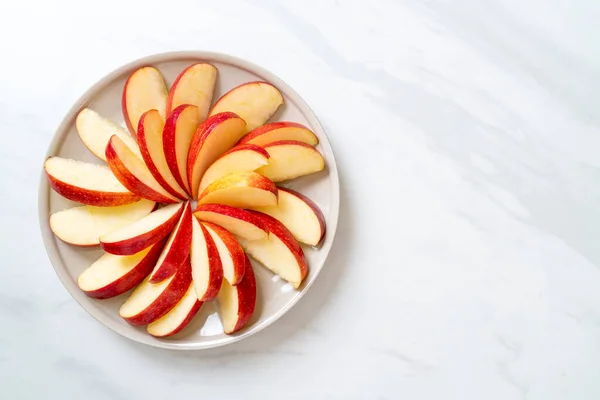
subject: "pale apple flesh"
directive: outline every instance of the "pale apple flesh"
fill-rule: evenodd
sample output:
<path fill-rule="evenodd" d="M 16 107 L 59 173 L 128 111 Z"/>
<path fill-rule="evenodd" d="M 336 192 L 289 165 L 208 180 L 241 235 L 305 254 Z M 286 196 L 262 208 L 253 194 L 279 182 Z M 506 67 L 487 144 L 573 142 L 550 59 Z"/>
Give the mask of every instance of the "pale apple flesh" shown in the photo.
<path fill-rule="evenodd" d="M 49 224 L 52 231 L 59 239 L 72 245 L 81 246 L 95 246 L 100 244 L 99 238 L 104 235 L 115 231 L 139 220 L 150 214 L 155 207 L 156 203 L 149 200 L 142 199 L 134 203 L 120 206 L 108 207 L 81 206 L 63 210 L 51 214 L 49 220 Z"/>
<path fill-rule="evenodd" d="M 236 87 L 225 94 L 216 102 L 209 114 L 209 117 L 223 112 L 232 112 L 240 116 L 247 123 L 246 132 L 250 131 L 262 125 L 270 119 L 276 111 L 284 102 L 283 97 L 279 90 L 272 85 L 266 82 L 249 82 Z"/>
<path fill-rule="evenodd" d="M 201 222 L 212 238 L 217 248 L 223 269 L 223 275 L 230 285 L 235 286 L 242 280 L 246 266 L 245 261 L 246 256 L 241 246 L 232 234 L 225 229 L 215 224 L 208 222 Z"/>
<path fill-rule="evenodd" d="M 171 310 L 161 317 L 147 325 L 147 332 L 153 336 L 158 337 L 168 337 L 176 334 L 186 327 L 189 324 L 200 309 L 203 303 L 198 301 L 194 288 L 193 283 L 190 283 L 189 287 L 181 299 Z"/>
<path fill-rule="evenodd" d="M 249 259 L 245 255 L 245 270 L 243 278 L 239 284 L 235 286 L 230 285 L 225 279 L 223 282 L 217 300 L 219 315 L 221 319 L 225 334 L 232 334 L 240 330 L 245 327 L 251 318 L 254 312 L 256 304 L 256 284 L 254 272 Z"/>
<path fill-rule="evenodd" d="M 70 200 L 87 205 L 104 207 L 124 205 L 140 200 L 140 196 L 130 191 L 116 178 L 108 167 L 60 157 L 49 157 L 44 164 L 45 171 L 52 189 L 62 196 Z"/>
<path fill-rule="evenodd" d="M 124 86 L 122 98 L 122 110 L 126 124 L 131 134 L 135 137 L 141 116 L 146 112 L 153 109 L 157 110 L 164 121 L 165 117 L 167 96 L 167 87 L 159 70 L 153 67 L 142 67 L 131 74 Z"/>
<path fill-rule="evenodd" d="M 262 220 L 253 215 L 249 211 L 234 207 L 218 204 L 202 204 L 194 211 L 194 215 L 201 221 L 211 222 L 222 227 L 236 236 L 242 237 L 251 240 L 259 240 L 268 237 L 268 231 Z"/>
<path fill-rule="evenodd" d="M 296 141 L 280 141 L 267 144 L 264 148 L 270 153 L 269 164 L 258 169 L 256 172 L 266 176 L 274 182 L 279 182 L 318 172 L 324 169 L 325 163 L 321 154 L 313 147 L 305 143 Z"/>
<path fill-rule="evenodd" d="M 100 241 L 102 249 L 109 253 L 117 255 L 129 255 L 134 254 L 155 243 L 166 237 L 173 229 L 180 218 L 183 211 L 183 204 L 172 204 L 159 209 L 153 212 L 140 220 L 113 232 L 100 237 Z"/>
<path fill-rule="evenodd" d="M 256 210 L 269 215 L 273 217 L 285 225 L 299 242 L 313 246 L 317 246 L 321 241 L 324 236 L 326 229 L 325 219 L 323 214 L 317 204 L 304 195 L 290 189 L 283 188 L 279 188 L 278 204 L 274 206 L 254 208 Z"/>
<path fill-rule="evenodd" d="M 78 115 L 76 119 L 76 129 L 83 143 L 94 155 L 106 162 L 105 150 L 112 135 L 117 135 L 138 157 L 143 158 L 135 139 L 125 130 L 108 119 L 104 118 L 94 111 L 88 108 L 84 108 Z"/>
<path fill-rule="evenodd" d="M 270 123 L 260 126 L 249 132 L 240 140 L 238 144 L 253 144 L 261 146 L 264 146 L 270 143 L 285 140 L 291 140 L 303 142 L 312 146 L 316 146 L 319 142 L 317 136 L 308 128 L 301 124 L 293 122 L 282 121 Z"/>
<path fill-rule="evenodd" d="M 193 230 L 190 255 L 193 281 L 195 290 L 198 300 L 203 302 L 213 300 L 217 295 L 219 291 L 223 277 L 223 271 L 221 262 L 217 248 L 212 238 L 205 228 L 199 222 L 195 217 L 192 221 Z"/>
<path fill-rule="evenodd" d="M 269 156 L 268 152 L 261 147 L 251 144 L 245 144 L 236 146 L 224 154 L 207 169 L 201 180 L 198 192 L 201 193 L 212 183 L 226 175 L 238 172 L 249 172 L 254 171 L 262 166 L 268 165 L 268 160 Z"/>
<path fill-rule="evenodd" d="M 106 253 L 78 276 L 78 286 L 87 296 L 98 299 L 106 299 L 118 296 L 130 290 L 142 282 L 151 272 L 162 249 L 163 242 L 159 242 L 150 247 L 130 256 L 119 256 Z"/>
<path fill-rule="evenodd" d="M 253 208 L 258 207 L 273 206 L 277 204 L 278 190 L 274 183 L 270 180 L 262 175 L 252 172 L 243 172 L 241 173 L 232 173 L 222 177 L 207 187 L 198 197 L 198 204 L 221 204 L 241 208 Z"/>
<path fill-rule="evenodd" d="M 176 108 L 183 104 L 196 106 L 198 115 L 200 122 L 204 121 L 207 118 L 209 109 L 212 102 L 214 89 L 218 72 L 216 67 L 207 63 L 199 63 L 190 66 L 181 72 L 174 82 L 169 93 L 167 101 L 167 116 Z"/>

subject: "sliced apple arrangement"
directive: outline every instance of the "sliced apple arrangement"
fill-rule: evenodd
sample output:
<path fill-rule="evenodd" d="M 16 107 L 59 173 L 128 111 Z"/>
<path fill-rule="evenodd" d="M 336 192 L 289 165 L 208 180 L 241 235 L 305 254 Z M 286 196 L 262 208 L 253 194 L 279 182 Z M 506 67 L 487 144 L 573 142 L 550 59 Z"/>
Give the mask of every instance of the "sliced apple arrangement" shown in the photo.
<path fill-rule="evenodd" d="M 87 296 L 99 300 L 112 298 L 133 290 L 119 310 L 120 316 L 133 326 L 145 326 L 149 334 L 158 337 L 168 337 L 177 333 L 190 323 L 205 302 L 215 301 L 225 334 L 237 332 L 249 323 L 256 307 L 256 279 L 248 255 L 298 290 L 307 275 L 308 266 L 301 244 L 318 247 L 326 231 L 324 216 L 316 204 L 300 193 L 281 187 L 278 183 L 324 170 L 325 160 L 315 147 L 319 142 L 317 136 L 305 126 L 291 121 L 268 122 L 285 100 L 279 90 L 268 82 L 249 82 L 233 88 L 212 105 L 218 69 L 209 63 L 198 63 L 184 69 L 169 90 L 160 71 L 150 66 L 138 69 L 129 76 L 123 88 L 122 107 L 126 130 L 87 107 L 79 112 L 75 126 L 84 145 L 107 166 L 50 156 L 44 166 L 51 188 L 65 198 L 82 205 L 50 214 L 50 228 L 60 240 L 75 246 L 99 246 L 105 253 L 79 276 L 78 285 Z"/>

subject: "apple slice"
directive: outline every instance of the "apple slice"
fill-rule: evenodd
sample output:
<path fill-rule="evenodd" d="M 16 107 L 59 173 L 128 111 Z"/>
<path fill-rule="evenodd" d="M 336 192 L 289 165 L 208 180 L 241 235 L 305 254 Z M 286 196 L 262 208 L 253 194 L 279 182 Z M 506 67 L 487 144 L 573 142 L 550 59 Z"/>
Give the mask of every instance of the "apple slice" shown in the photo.
<path fill-rule="evenodd" d="M 207 204 L 211 203 L 228 205 L 241 208 L 250 208 L 277 205 L 277 188 L 274 183 L 262 175 L 252 172 L 242 172 L 229 174 L 222 177 L 207 187 L 198 197 L 198 204 Z"/>
<path fill-rule="evenodd" d="M 199 301 L 206 301 L 213 300 L 217 295 L 219 291 L 223 277 L 223 271 L 221 262 L 217 248 L 212 238 L 205 228 L 200 224 L 196 218 L 192 218 L 193 232 L 191 250 L 190 255 L 195 292 Z"/>
<path fill-rule="evenodd" d="M 85 294 L 90 297 L 100 299 L 106 299 L 118 296 L 126 292 L 141 283 L 152 270 L 160 254 L 164 240 L 138 253 L 128 256 L 119 256 L 106 253 L 84 271 L 78 278 L 78 285 Z"/>
<path fill-rule="evenodd" d="M 221 113 L 208 118 L 202 123 L 195 132 L 189 150 L 187 171 L 189 187 L 195 199 L 197 195 L 200 180 L 208 167 L 224 153 L 234 146 L 234 145 L 245 132 L 245 122 L 235 114 L 231 113 Z"/>
<path fill-rule="evenodd" d="M 199 63 L 190 66 L 183 70 L 174 82 L 169 92 L 167 103 L 167 116 L 175 109 L 181 105 L 186 104 L 196 106 L 200 122 L 204 121 L 207 117 L 210 106 L 212 102 L 213 94 L 218 71 L 213 65 L 206 63 Z"/>
<path fill-rule="evenodd" d="M 269 232 L 268 237 L 260 240 L 248 240 L 238 236 L 238 240 L 247 253 L 284 280 L 290 282 L 294 288 L 298 289 L 308 272 L 308 266 L 302 249 L 290 231 L 280 222 L 274 218 L 266 214 L 255 211 L 248 211 L 263 222 Z"/>
<path fill-rule="evenodd" d="M 198 207 L 194 213 L 199 220 L 204 221 L 211 222 L 222 227 L 233 234 L 237 236 L 245 238 L 249 240 L 258 240 L 267 238 L 268 231 L 261 219 L 252 214 L 248 211 L 238 208 L 225 205 L 215 204 L 203 204 Z"/>
<path fill-rule="evenodd" d="M 305 143 L 297 141 L 280 141 L 267 144 L 263 147 L 270 153 L 269 164 L 258 169 L 256 172 L 263 175 L 275 182 L 287 180 L 317 172 L 323 170 L 325 165 L 322 155 L 313 147 Z"/>
<path fill-rule="evenodd" d="M 49 157 L 43 165 L 52 189 L 67 199 L 87 205 L 104 207 L 128 204 L 140 200 L 140 196 L 131 192 L 116 178 L 108 167 L 60 157 Z"/>
<path fill-rule="evenodd" d="M 105 150 L 111 136 L 115 134 L 124 141 L 129 148 L 139 157 L 143 157 L 134 138 L 125 130 L 111 121 L 102 117 L 94 111 L 88 108 L 84 108 L 78 115 L 76 119 L 76 129 L 82 141 L 89 150 L 100 159 L 106 161 Z"/>
<path fill-rule="evenodd" d="M 215 104 L 210 112 L 209 117 L 224 112 L 232 112 L 240 116 L 246 123 L 246 132 L 254 129 L 262 125 L 271 118 L 276 111 L 284 102 L 283 97 L 279 90 L 272 85 L 266 82 L 249 82 L 234 88 L 222 96 Z"/>
<path fill-rule="evenodd" d="M 137 221 L 150 214 L 155 207 L 156 203 L 148 200 L 142 199 L 137 202 L 120 206 L 108 207 L 81 206 L 64 210 L 51 214 L 49 220 L 50 228 L 57 237 L 63 241 L 70 244 L 80 246 L 94 246 L 100 244 L 99 237 L 112 232 Z"/>
<path fill-rule="evenodd" d="M 256 128 L 248 133 L 240 140 L 238 144 L 253 144 L 263 146 L 273 142 L 285 140 L 291 140 L 303 142 L 312 146 L 316 146 L 319 141 L 315 134 L 305 126 L 301 124 L 293 122 L 282 121 L 280 122 L 275 122 L 263 125 Z"/>
<path fill-rule="evenodd" d="M 131 134 L 135 137 L 140 117 L 146 112 L 153 109 L 157 110 L 164 121 L 165 117 L 167 96 L 167 88 L 163 78 L 159 70 L 153 67 L 142 67 L 134 72 L 129 77 L 124 86 L 122 97 L 122 110 L 126 124 Z"/>
<path fill-rule="evenodd" d="M 165 124 L 163 135 L 163 149 L 166 160 L 172 174 L 181 188 L 185 189 L 187 193 L 191 194 L 188 181 L 187 168 L 187 163 L 189 150 L 194 133 L 197 129 L 200 122 L 198 115 L 197 107 L 184 104 L 174 109 L 169 115 Z"/>
<path fill-rule="evenodd" d="M 127 188 L 133 192 L 143 197 L 157 202 L 170 203 L 174 203 L 180 200 L 168 192 L 159 184 L 141 159 L 134 154 L 118 136 L 113 135 L 106 149 L 106 156 L 108 164 L 113 175 Z"/>
<path fill-rule="evenodd" d="M 163 148 L 163 135 L 164 123 L 162 118 L 157 110 L 151 110 L 141 115 L 137 135 L 138 141 L 144 161 L 150 172 L 157 182 L 170 194 L 180 199 L 188 199 L 187 194 L 179 185 L 171 172 L 167 162 Z"/>
<path fill-rule="evenodd" d="M 171 234 L 156 264 L 156 266 L 149 279 L 150 283 L 157 283 L 173 275 L 189 255 L 192 236 L 192 215 L 191 206 L 189 202 L 184 205 L 184 210 L 175 228 Z"/>
<path fill-rule="evenodd" d="M 166 337 L 171 336 L 179 332 L 190 323 L 201 307 L 203 303 L 197 299 L 193 283 L 190 283 L 189 287 L 181 299 L 171 310 L 161 317 L 150 323 L 147 327 L 147 332 L 153 336 L 158 337 Z"/>
<path fill-rule="evenodd" d="M 231 334 L 236 332 L 245 327 L 254 312 L 256 303 L 256 283 L 254 273 L 250 261 L 245 254 L 245 270 L 243 278 L 239 284 L 235 286 L 230 285 L 227 281 L 223 281 L 222 286 L 217 299 L 219 313 L 224 329 L 224 334 Z"/>
<path fill-rule="evenodd" d="M 100 243 L 103 250 L 109 253 L 117 255 L 132 255 L 158 242 L 169 234 L 181 216 L 183 209 L 183 204 L 172 204 L 153 212 L 140 220 L 113 232 L 107 234 L 100 237 Z"/>
<path fill-rule="evenodd" d="M 317 246 L 324 236 L 326 228 L 324 216 L 318 206 L 311 200 L 305 196 L 291 189 L 279 188 L 278 204 L 274 206 L 254 208 L 257 210 L 273 217 L 282 223 L 287 227 L 297 240 L 308 245 Z"/>
<path fill-rule="evenodd" d="M 263 166 L 268 165 L 268 160 L 269 156 L 268 152 L 261 147 L 251 144 L 236 146 L 224 154 L 211 165 L 206 171 L 201 180 L 198 191 L 200 193 L 206 189 L 211 184 L 220 178 L 228 174 L 238 172 L 248 172 L 253 171 Z"/>
<path fill-rule="evenodd" d="M 233 286 L 237 285 L 243 279 L 245 268 L 245 254 L 241 246 L 232 234 L 223 228 L 215 224 L 208 222 L 201 222 L 208 232 L 216 245 L 222 265 L 224 278 Z"/>
<path fill-rule="evenodd" d="M 150 283 L 147 278 L 138 286 L 127 300 L 121 307 L 119 311 L 120 316 L 133 325 L 146 325 L 160 318 L 167 313 L 182 299 L 189 287 L 192 281 L 191 269 L 189 261 L 186 261 L 178 270 L 175 275 L 159 283 L 155 284 Z"/>

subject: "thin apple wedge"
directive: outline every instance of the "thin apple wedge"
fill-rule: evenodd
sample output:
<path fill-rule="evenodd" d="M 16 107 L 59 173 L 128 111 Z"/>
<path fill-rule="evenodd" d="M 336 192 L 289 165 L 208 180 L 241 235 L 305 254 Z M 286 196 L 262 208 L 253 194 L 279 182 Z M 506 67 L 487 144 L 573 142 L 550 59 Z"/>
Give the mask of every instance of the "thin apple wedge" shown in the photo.
<path fill-rule="evenodd" d="M 49 222 L 50 228 L 57 237 L 63 241 L 72 245 L 83 246 L 94 246 L 100 244 L 99 238 L 104 235 L 112 232 L 137 221 L 150 214 L 155 207 L 156 203 L 149 200 L 142 199 L 134 203 L 120 206 L 108 207 L 81 206 L 63 210 L 50 215 Z"/>
<path fill-rule="evenodd" d="M 218 71 L 213 65 L 206 63 L 199 63 L 190 66 L 181 72 L 174 82 L 169 92 L 167 103 L 167 116 L 179 106 L 184 104 L 196 106 L 200 122 L 204 121 L 207 118 L 209 109 L 212 102 L 213 94 Z"/>
<path fill-rule="evenodd" d="M 194 134 L 189 151 L 187 172 L 189 187 L 194 197 L 198 195 L 198 187 L 201 179 L 208 167 L 224 153 L 234 146 L 234 145 L 244 133 L 246 124 L 240 117 L 232 113 L 220 113 L 210 117 L 201 124 Z"/>
<path fill-rule="evenodd" d="M 147 327 L 147 332 L 153 336 L 158 337 L 168 337 L 174 335 L 182 330 L 189 324 L 200 309 L 203 303 L 197 299 L 193 283 L 190 283 L 189 287 L 181 299 L 171 310 L 161 317 L 150 323 Z"/>
<path fill-rule="evenodd" d="M 126 292 L 141 283 L 151 272 L 160 254 L 164 240 L 133 255 L 127 256 L 119 256 L 107 253 L 102 256 L 88 268 L 82 272 L 78 278 L 78 286 L 87 296 L 98 299 L 106 299 L 118 296 Z"/>
<path fill-rule="evenodd" d="M 187 171 L 187 167 L 188 155 L 193 136 L 199 125 L 200 120 L 196 106 L 184 104 L 174 109 L 169 115 L 165 124 L 163 135 L 163 149 L 166 160 L 172 174 L 181 188 L 185 189 L 188 194 L 192 193 L 189 187 Z"/>
<path fill-rule="evenodd" d="M 312 146 L 316 146 L 319 142 L 317 136 L 308 128 L 301 124 L 293 122 L 281 121 L 266 124 L 258 127 L 249 132 L 240 140 L 238 144 L 253 144 L 261 146 L 264 146 L 270 143 L 285 140 L 291 140 L 303 142 Z"/>
<path fill-rule="evenodd" d="M 207 222 L 200 223 L 205 227 L 207 232 L 209 233 L 216 245 L 222 265 L 224 278 L 233 286 L 237 285 L 243 279 L 245 268 L 245 254 L 241 246 L 232 234 L 225 229 L 215 224 Z"/>
<path fill-rule="evenodd" d="M 200 183 L 198 192 L 201 193 L 211 184 L 222 177 L 231 173 L 242 172 L 250 172 L 268 164 L 269 153 L 262 147 L 250 144 L 236 146 L 224 154 L 218 159 L 207 169 L 202 178 Z"/>
<path fill-rule="evenodd" d="M 190 255 L 193 281 L 195 290 L 198 300 L 203 302 L 213 300 L 217 295 L 221 286 L 221 282 L 223 278 L 223 271 L 221 262 L 217 248 L 212 238 L 205 228 L 199 222 L 195 217 L 192 221 L 193 232 Z"/>
<path fill-rule="evenodd" d="M 159 70 L 153 67 L 142 67 L 131 74 L 124 86 L 122 97 L 122 109 L 125 122 L 131 134 L 135 137 L 140 117 L 146 112 L 153 109 L 157 109 L 164 121 L 165 117 L 166 107 L 168 93 L 166 85 L 162 76 Z"/>
<path fill-rule="evenodd" d="M 84 108 L 78 115 L 76 119 L 76 129 L 84 145 L 95 155 L 106 162 L 105 150 L 112 135 L 117 135 L 138 157 L 142 157 L 141 153 L 135 139 L 125 130 L 108 119 L 104 118 L 94 111 L 88 108 Z"/>
<path fill-rule="evenodd" d="M 120 316 L 133 325 L 146 325 L 159 319 L 171 310 L 184 296 L 192 282 L 191 269 L 189 259 L 178 270 L 175 275 L 159 283 L 155 284 L 150 283 L 147 278 L 138 286 L 127 300 L 121 307 L 119 311 Z"/>
<path fill-rule="evenodd" d="M 137 134 L 137 138 L 144 161 L 148 169 L 156 181 L 171 195 L 180 199 L 187 199 L 188 195 L 179 185 L 170 170 L 163 147 L 163 137 L 164 123 L 162 118 L 157 110 L 149 110 L 140 117 Z"/>
<path fill-rule="evenodd" d="M 269 215 L 273 217 L 285 225 L 299 242 L 314 246 L 318 245 L 324 236 L 326 228 L 325 219 L 319 207 L 311 200 L 305 196 L 291 189 L 279 188 L 278 204 L 274 206 L 254 208 L 256 210 Z"/>
<path fill-rule="evenodd" d="M 324 170 L 325 163 L 321 154 L 313 147 L 305 143 L 297 141 L 280 141 L 270 143 L 264 146 L 270 155 L 269 164 L 258 169 L 256 172 L 265 176 L 275 182 L 284 181 Z"/>
<path fill-rule="evenodd" d="M 175 203 L 180 200 L 165 190 L 156 180 L 142 160 L 135 155 L 118 136 L 113 135 L 106 149 L 106 158 L 111 171 L 111 176 L 119 181 L 126 188 L 142 197 L 158 202 L 169 203 Z"/>
<path fill-rule="evenodd" d="M 276 111 L 284 102 L 283 96 L 279 90 L 269 83 L 265 82 L 249 82 L 234 88 L 222 96 L 215 104 L 209 114 L 209 117 L 224 112 L 232 112 L 240 116 L 247 123 L 246 132 L 254 129 L 262 125 L 270 119 Z"/>
<path fill-rule="evenodd" d="M 223 281 L 221 289 L 217 298 L 218 308 L 225 334 L 232 334 L 242 329 L 248 322 L 251 318 L 254 312 L 256 304 L 256 284 L 254 272 L 250 261 L 245 254 L 245 270 L 243 278 L 239 284 L 235 286 L 230 285 L 227 281 Z"/>
<path fill-rule="evenodd" d="M 132 224 L 100 237 L 100 241 L 102 249 L 109 253 L 117 255 L 132 255 L 158 242 L 167 236 L 172 230 L 180 218 L 183 211 L 183 204 L 172 204 L 159 209 L 155 211 L 138 221 Z"/>
<path fill-rule="evenodd" d="M 268 237 L 268 231 L 265 225 L 261 219 L 248 211 L 238 208 L 225 205 L 215 204 L 206 204 L 198 206 L 194 214 L 200 221 L 211 222 L 222 227 L 236 236 L 242 237 L 248 240 L 260 240 Z"/>
<path fill-rule="evenodd" d="M 59 157 L 49 157 L 44 164 L 45 171 L 52 189 L 62 196 L 70 200 L 87 205 L 104 207 L 128 204 L 140 200 L 140 196 L 131 192 L 116 178 L 108 167 Z"/>
<path fill-rule="evenodd" d="M 277 200 L 278 190 L 274 183 L 262 175 L 252 172 L 245 172 L 241 173 L 232 173 L 222 177 L 207 187 L 198 197 L 198 204 L 220 204 L 243 208 L 250 208 L 272 206 L 277 205 Z"/>
<path fill-rule="evenodd" d="M 190 252 L 190 247 L 192 240 L 192 219 L 193 219 L 190 202 L 187 202 L 184 207 L 184 210 L 176 226 L 172 232 L 156 264 L 156 266 L 149 279 L 150 283 L 157 283 L 167 278 L 172 276 L 187 258 Z"/>
<path fill-rule="evenodd" d="M 239 242 L 248 254 L 281 278 L 291 283 L 294 288 L 298 289 L 308 272 L 308 266 L 302 249 L 290 231 L 280 222 L 274 218 L 266 214 L 255 211 L 248 211 L 263 222 L 269 232 L 268 237 L 260 240 L 248 240 L 238 236 Z"/>

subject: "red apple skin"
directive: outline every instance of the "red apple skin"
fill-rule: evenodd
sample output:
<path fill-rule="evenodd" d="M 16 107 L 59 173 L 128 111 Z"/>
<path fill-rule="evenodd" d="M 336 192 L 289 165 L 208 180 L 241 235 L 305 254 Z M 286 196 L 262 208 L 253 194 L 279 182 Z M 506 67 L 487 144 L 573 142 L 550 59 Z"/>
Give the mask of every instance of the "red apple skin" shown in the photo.
<path fill-rule="evenodd" d="M 167 240 L 163 240 L 162 242 L 156 243 L 152 249 L 146 255 L 132 270 L 115 281 L 102 288 L 97 289 L 93 291 L 83 291 L 89 297 L 97 299 L 107 299 L 115 297 L 126 292 L 140 284 L 152 271 Z"/>
<path fill-rule="evenodd" d="M 313 211 L 318 219 L 321 230 L 321 235 L 319 241 L 320 242 L 323 238 L 326 232 L 326 221 L 324 216 L 318 205 L 306 196 L 296 191 L 287 188 L 283 188 L 279 187 L 278 189 L 285 192 L 289 193 L 299 198 L 305 202 Z"/>
<path fill-rule="evenodd" d="M 184 191 L 191 195 L 187 189 L 187 185 L 184 183 L 183 178 L 180 173 L 177 159 L 176 146 L 175 139 L 176 141 L 176 128 L 178 119 L 186 109 L 196 109 L 197 113 L 197 107 L 189 104 L 184 104 L 179 106 L 169 113 L 164 127 L 163 140 L 163 148 L 168 165 L 176 181 Z"/>
<path fill-rule="evenodd" d="M 235 207 L 219 204 L 203 204 L 198 206 L 194 213 L 203 212 L 212 212 L 229 216 L 233 217 L 252 224 L 258 227 L 263 230 L 268 232 L 266 225 L 263 220 L 252 213 L 248 210 L 246 210 Z M 203 221 L 202 218 L 197 216 L 200 221 Z"/>
<path fill-rule="evenodd" d="M 269 132 L 276 130 L 287 128 L 296 128 L 306 130 L 310 132 L 314 138 L 309 144 L 313 145 L 313 146 L 318 144 L 318 140 L 312 131 L 305 126 L 301 124 L 295 122 L 283 121 L 278 122 L 274 122 L 262 125 L 249 132 L 243 137 L 242 137 L 238 143 L 238 145 L 246 144 L 251 141 Z"/>
<path fill-rule="evenodd" d="M 258 211 L 250 210 L 246 210 L 259 219 L 270 233 L 278 237 L 290 250 L 294 256 L 300 268 L 301 276 L 300 282 L 302 282 L 308 273 L 308 265 L 302 249 L 298 242 L 290 231 L 278 220 L 268 215 Z"/>
<path fill-rule="evenodd" d="M 155 116 L 150 114 L 158 114 L 158 110 L 149 110 L 141 115 L 138 126 L 137 133 L 137 140 L 144 162 L 152 175 L 156 180 L 168 193 L 181 200 L 185 200 L 180 193 L 179 193 L 168 184 L 155 165 L 151 157 L 145 135 L 145 119 Z M 163 139 L 163 150 L 164 148 L 164 137 Z M 163 129 L 163 136 L 164 134 L 164 127 Z"/>
<path fill-rule="evenodd" d="M 238 285 L 235 286 L 238 292 L 238 320 L 234 328 L 231 332 L 227 332 L 228 335 L 236 332 L 243 328 L 250 320 L 254 312 L 256 304 L 256 284 L 254 272 L 250 261 L 247 255 L 245 255 L 245 269 L 244 276 Z"/>
<path fill-rule="evenodd" d="M 210 276 L 208 286 L 204 296 L 198 300 L 204 302 L 214 300 L 219 292 L 223 278 L 223 270 L 218 250 L 214 241 L 204 226 L 200 223 L 201 229 L 206 241 L 209 260 Z"/>
<path fill-rule="evenodd" d="M 152 230 L 141 235 L 131 238 L 116 242 L 101 242 L 100 245 L 103 250 L 109 253 L 117 255 L 132 255 L 162 240 L 172 231 L 182 214 L 184 208 L 182 208 L 164 223 Z"/>
<path fill-rule="evenodd" d="M 230 232 L 220 226 L 210 222 L 201 222 L 201 225 L 204 225 L 208 227 L 219 236 L 227 248 L 232 259 L 234 267 L 234 275 L 236 278 L 234 282 L 230 282 L 231 286 L 236 286 L 243 279 L 245 270 L 246 269 L 245 262 L 246 255 L 243 250 L 240 244 Z"/>
<path fill-rule="evenodd" d="M 270 156 L 268 152 L 262 147 L 257 145 L 251 144 L 240 144 L 238 143 L 237 145 L 225 153 L 220 157 L 223 157 L 229 154 L 237 151 L 246 150 L 251 150 L 259 153 L 268 159 Z"/>
<path fill-rule="evenodd" d="M 189 255 L 192 235 L 192 213 L 190 203 L 188 202 L 181 216 L 182 220 L 180 227 L 174 240 L 171 246 L 171 250 L 158 269 L 148 282 L 152 283 L 157 283 L 172 276 L 185 261 Z"/>
<path fill-rule="evenodd" d="M 146 325 L 161 317 L 171 310 L 181 299 L 184 295 L 192 281 L 191 267 L 188 258 L 185 263 L 179 269 L 165 290 L 143 311 L 132 317 L 124 318 L 128 323 L 135 326 Z"/>
<path fill-rule="evenodd" d="M 146 199 L 162 203 L 175 203 L 176 201 L 157 192 L 142 182 L 129 171 L 123 163 L 114 147 L 113 142 L 117 137 L 113 136 L 107 146 L 105 153 L 108 165 L 115 176 L 121 183 L 125 187 L 132 192 L 140 195 Z"/>

